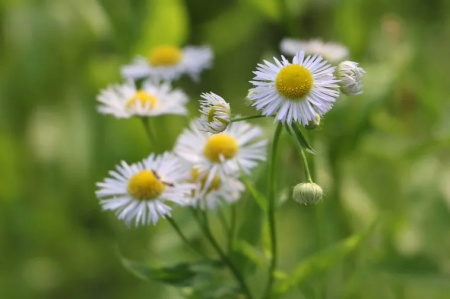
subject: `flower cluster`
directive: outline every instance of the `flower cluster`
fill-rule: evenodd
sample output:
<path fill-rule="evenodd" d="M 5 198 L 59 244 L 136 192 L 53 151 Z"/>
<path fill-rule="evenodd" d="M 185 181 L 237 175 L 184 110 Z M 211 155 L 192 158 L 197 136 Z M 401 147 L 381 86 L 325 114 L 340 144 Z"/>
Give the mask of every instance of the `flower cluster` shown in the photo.
<path fill-rule="evenodd" d="M 229 103 L 217 94 L 210 92 L 200 94 L 200 117 L 192 120 L 189 127 L 184 129 L 174 145 L 173 150 L 157 155 L 152 153 L 140 162 L 129 164 L 122 162 L 98 186 L 96 194 L 104 210 L 112 210 L 128 224 L 143 225 L 157 222 L 161 218 L 171 217 L 171 210 L 175 207 L 188 207 L 213 210 L 223 203 L 232 203 L 239 200 L 245 188 L 240 179 L 242 175 L 246 175 L 262 161 L 266 160 L 266 142 L 263 129 L 243 120 L 259 117 L 274 117 L 275 122 L 286 127 L 289 133 L 302 139 L 298 124 L 310 129 L 318 127 L 322 116 L 332 108 L 341 93 L 355 95 L 362 93 L 362 79 L 364 71 L 356 62 L 342 61 L 348 57 L 348 49 L 338 44 L 328 44 L 315 40 L 307 42 L 285 38 L 281 45 L 282 52 L 293 56 L 290 61 L 284 57 L 274 58 L 273 62 L 265 61 L 257 66 L 247 98 L 260 114 L 247 117 L 233 117 Z M 201 71 L 211 66 L 213 54 L 208 46 L 179 48 L 172 45 L 162 45 L 155 48 L 145 57 L 139 56 L 130 64 L 122 67 L 123 83 L 113 84 L 100 92 L 97 99 L 99 112 L 121 118 L 139 117 L 145 120 L 164 114 L 187 115 L 188 97 L 184 91 L 174 86 L 174 82 L 185 74 L 198 82 Z M 303 203 L 314 203 L 322 198 L 321 188 L 313 182 L 307 170 L 308 183 L 301 183 L 294 188 L 293 199 Z M 149 122 L 144 121 L 147 131 L 151 132 Z"/>

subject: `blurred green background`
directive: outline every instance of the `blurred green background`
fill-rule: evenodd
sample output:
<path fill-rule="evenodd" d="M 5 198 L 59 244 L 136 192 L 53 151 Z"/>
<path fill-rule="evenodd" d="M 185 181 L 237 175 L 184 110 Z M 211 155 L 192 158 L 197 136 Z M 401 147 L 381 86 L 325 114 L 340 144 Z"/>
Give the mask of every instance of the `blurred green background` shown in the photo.
<path fill-rule="evenodd" d="M 140 122 L 136 119 L 118 120 L 97 114 L 95 98 L 100 89 L 120 80 L 119 67 L 131 61 L 136 53 L 145 54 L 150 47 L 161 43 L 210 44 L 215 52 L 214 68 L 203 73 L 199 85 L 185 78 L 179 83 L 191 96 L 190 111 L 196 116 L 200 92 L 213 91 L 230 101 L 234 112 L 244 114 L 255 113 L 244 101 L 255 66 L 263 58 L 279 55 L 278 46 L 282 37 L 321 38 L 326 41 L 338 41 L 350 47 L 352 60 L 359 62 L 366 71 L 364 94 L 353 98 L 342 97 L 324 119 L 322 127 L 310 136 L 317 151 L 314 161 L 316 180 L 326 191 L 324 203 L 313 207 L 300 206 L 290 199 L 280 207 L 278 226 L 281 256 L 280 269 L 287 272 L 302 259 L 364 229 L 378 218 L 376 228 L 352 253 L 317 270 L 284 298 L 450 298 L 450 127 L 448 85 L 450 37 L 450 0 L 286 0 L 287 10 L 283 13 L 278 0 L 58 0 L 1 0 L 0 7 L 0 298 L 181 298 L 177 289 L 157 282 L 140 280 L 125 270 L 117 257 L 119 251 L 129 258 L 158 265 L 192 258 L 163 220 L 155 227 L 128 229 L 111 214 L 102 212 L 94 194 L 95 186 L 121 160 L 134 162 L 148 155 L 149 145 Z M 280 197 L 288 197 L 290 188 L 302 180 L 301 162 L 292 142 L 285 136 L 280 150 L 278 184 Z M 169 149 L 188 119 L 174 116 L 160 118 L 160 149 Z M 199 235 L 190 219 L 180 212 L 175 213 L 190 237 L 195 238 Z M 252 219 L 256 212 L 243 202 L 238 205 L 241 218 Z M 268 129 L 268 136 L 273 127 L 272 120 L 255 120 Z M 262 287 L 257 275 L 251 282 L 254 288 Z M 257 181 L 264 186 L 264 176 Z"/>

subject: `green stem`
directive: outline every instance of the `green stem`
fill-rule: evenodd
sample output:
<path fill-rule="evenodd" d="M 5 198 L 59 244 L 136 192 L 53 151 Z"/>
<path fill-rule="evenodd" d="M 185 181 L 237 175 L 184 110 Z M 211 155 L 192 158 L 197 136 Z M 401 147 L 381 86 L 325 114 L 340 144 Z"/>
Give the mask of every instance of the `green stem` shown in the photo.
<path fill-rule="evenodd" d="M 187 238 L 183 233 L 173 218 L 169 217 L 166 218 L 172 227 L 177 233 L 178 235 L 191 250 L 196 253 L 202 257 L 204 257 L 204 254 L 202 253 L 196 248 L 193 245 Z"/>
<path fill-rule="evenodd" d="M 214 237 L 209 227 L 209 223 L 207 214 L 205 211 L 201 211 L 203 217 L 202 221 L 195 210 L 191 209 L 194 216 L 202 231 L 210 243 L 221 259 L 228 267 L 235 278 L 240 285 L 243 291 L 246 295 L 248 299 L 254 299 L 246 283 L 244 278 L 239 270 L 224 252 Z"/>
<path fill-rule="evenodd" d="M 278 122 L 274 135 L 272 143 L 271 154 L 269 162 L 268 179 L 268 217 L 270 237 L 271 261 L 270 261 L 268 282 L 266 286 L 264 298 L 270 298 L 271 296 L 272 288 L 274 280 L 274 273 L 276 268 L 277 262 L 277 242 L 276 233 L 275 210 L 275 167 L 277 151 L 277 148 L 282 127 L 282 123 Z"/>
<path fill-rule="evenodd" d="M 154 134 L 151 128 L 150 121 L 149 117 L 141 117 L 142 122 L 150 143 L 153 149 L 155 149 L 156 139 Z"/>
<path fill-rule="evenodd" d="M 229 239 L 230 240 L 229 245 L 229 252 L 232 252 L 234 245 L 234 235 L 236 228 L 236 215 L 237 211 L 236 208 L 236 204 L 232 204 L 230 208 L 230 222 Z"/>
<path fill-rule="evenodd" d="M 231 252 L 231 244 L 230 246 L 231 241 L 230 236 L 230 232 L 231 228 L 228 223 L 223 210 L 223 206 L 220 206 L 218 210 L 219 218 L 221 222 L 227 238 L 227 244 L 228 252 Z"/>
<path fill-rule="evenodd" d="M 262 115 L 251 115 L 253 116 L 249 116 L 233 117 L 231 120 L 231 122 L 235 122 L 251 119 L 267 117 L 268 116 Z"/>
<path fill-rule="evenodd" d="M 309 168 L 308 161 L 306 157 L 305 153 L 302 147 L 300 145 L 300 149 L 302 160 L 304 167 L 305 172 L 305 176 L 308 181 L 308 182 L 312 183 L 313 182 Z"/>

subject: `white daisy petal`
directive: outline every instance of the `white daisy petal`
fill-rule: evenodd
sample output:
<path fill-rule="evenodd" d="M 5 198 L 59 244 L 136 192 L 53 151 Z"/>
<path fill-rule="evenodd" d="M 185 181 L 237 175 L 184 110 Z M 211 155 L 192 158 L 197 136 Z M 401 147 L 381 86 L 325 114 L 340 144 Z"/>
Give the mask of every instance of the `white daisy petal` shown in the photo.
<path fill-rule="evenodd" d="M 310 56 L 305 56 L 305 52 L 301 51 L 294 56 L 292 64 L 282 57 L 283 65 L 277 68 L 277 72 L 258 72 L 251 82 L 255 86 L 250 90 L 248 98 L 253 101 L 252 105 L 256 107 L 263 115 L 270 116 L 275 116 L 275 120 L 285 123 L 299 122 L 304 125 L 315 120 L 317 114 L 322 115 L 329 110 L 339 94 L 337 89 L 339 80 L 336 79 L 333 73 L 335 68 L 331 66 L 328 62 L 318 55 Z M 274 69 L 275 67 L 272 63 L 266 62 L 267 69 Z M 275 60 L 277 65 L 281 64 L 276 58 Z"/>
<path fill-rule="evenodd" d="M 315 54 L 319 55 L 323 57 L 331 63 L 336 64 L 344 60 L 348 57 L 349 53 L 348 48 L 341 44 L 332 42 L 325 43 L 320 40 L 316 39 L 306 41 L 302 40 L 288 38 L 284 38 L 280 44 L 280 49 L 282 53 L 293 56 L 297 54 L 299 51 L 303 51 L 307 54 Z M 296 63 L 302 63 L 300 62 L 293 62 Z"/>
<path fill-rule="evenodd" d="M 128 118 L 134 116 L 155 116 L 165 114 L 171 114 L 186 115 L 187 111 L 185 106 L 188 100 L 187 96 L 180 90 L 172 89 L 168 83 L 160 84 L 156 84 L 149 81 L 144 82 L 141 89 L 137 89 L 133 82 L 129 81 L 125 83 L 112 85 L 101 91 L 97 98 L 100 104 L 98 111 L 104 114 L 110 114 L 118 118 Z"/>
<path fill-rule="evenodd" d="M 188 204 L 188 199 L 194 186 L 185 182 L 190 174 L 189 166 L 177 156 L 171 153 L 165 153 L 159 156 L 152 154 L 147 158 L 141 162 L 130 165 L 124 162 L 117 166 L 115 172 L 109 172 L 126 179 L 126 182 L 121 182 L 114 179 L 107 178 L 102 182 L 96 185 L 100 188 L 96 193 L 104 210 L 110 210 L 115 211 L 118 218 L 121 219 L 129 225 L 134 222 L 136 225 L 153 223 L 154 224 L 162 217 L 170 216 L 171 207 L 165 203 Z"/>
<path fill-rule="evenodd" d="M 152 78 L 154 80 L 159 80 L 170 81 L 178 79 L 181 75 L 186 74 L 190 76 L 194 81 L 198 81 L 200 73 L 205 69 L 211 67 L 212 63 L 213 55 L 211 48 L 207 46 L 193 47 L 195 46 L 187 46 L 183 49 L 174 46 L 166 45 L 162 45 L 153 49 L 147 57 L 138 56 L 131 64 L 124 66 L 121 70 L 123 77 L 130 79 Z"/>
<path fill-rule="evenodd" d="M 266 154 L 266 147 L 267 141 L 261 139 L 263 132 L 260 128 L 251 125 L 245 121 L 232 123 L 221 133 L 213 135 L 200 130 L 198 121 L 193 121 L 188 129 L 183 132 L 178 139 L 175 148 L 175 153 L 188 162 L 196 169 L 200 172 L 200 177 L 207 173 L 212 177 L 218 175 L 222 176 L 239 172 L 239 165 L 243 165 L 250 160 L 253 168 L 258 161 L 263 160 Z M 251 169 L 242 169 L 247 172 Z"/>

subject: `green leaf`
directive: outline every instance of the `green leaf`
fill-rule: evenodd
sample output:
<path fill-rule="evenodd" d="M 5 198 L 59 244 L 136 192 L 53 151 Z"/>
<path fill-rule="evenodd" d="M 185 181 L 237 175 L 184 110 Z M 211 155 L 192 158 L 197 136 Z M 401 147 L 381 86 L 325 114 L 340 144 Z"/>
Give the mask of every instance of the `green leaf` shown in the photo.
<path fill-rule="evenodd" d="M 362 242 L 373 229 L 376 223 L 375 221 L 374 224 L 364 231 L 353 235 L 336 244 L 329 248 L 322 250 L 315 254 L 300 262 L 288 276 L 284 279 L 280 280 L 275 289 L 275 293 L 278 295 L 284 294 L 291 289 L 299 285 L 312 276 L 322 272 L 330 268 L 353 251 L 357 249 Z"/>
<path fill-rule="evenodd" d="M 304 136 L 302 132 L 295 122 L 290 125 L 290 128 L 287 124 L 285 127 L 289 134 L 294 137 L 302 148 L 309 152 L 313 154 L 315 154 L 315 151 Z"/>
<path fill-rule="evenodd" d="M 182 45 L 186 40 L 189 30 L 189 23 L 187 10 L 182 0 L 148 0 L 148 15 L 142 29 L 142 37 L 137 46 L 137 53 L 145 54 L 153 47 L 164 44 Z"/>
<path fill-rule="evenodd" d="M 262 211 L 266 212 L 267 210 L 267 206 L 268 200 L 262 193 L 258 191 L 251 181 L 247 174 L 245 174 L 242 170 L 241 172 L 242 180 L 247 189 L 251 194 L 261 209 Z"/>
<path fill-rule="evenodd" d="M 215 271 L 220 264 L 215 261 L 202 261 L 187 263 L 189 262 L 179 263 L 174 265 L 159 267 L 154 267 L 121 257 L 121 261 L 125 268 L 140 279 L 146 280 L 151 279 L 175 286 L 188 286 L 192 285 L 192 281 L 202 275 L 204 275 Z"/>
<path fill-rule="evenodd" d="M 239 240 L 235 243 L 234 248 L 239 251 L 251 261 L 260 268 L 262 269 L 266 269 L 267 267 L 267 262 L 262 252 L 256 248 L 254 246 L 243 240 Z"/>

